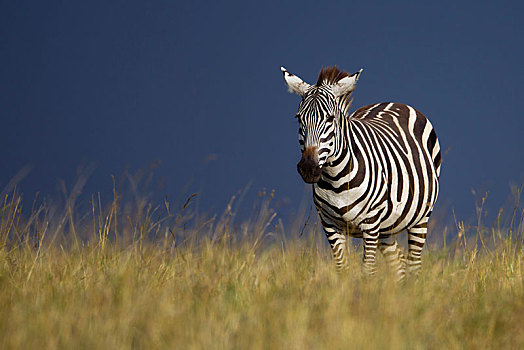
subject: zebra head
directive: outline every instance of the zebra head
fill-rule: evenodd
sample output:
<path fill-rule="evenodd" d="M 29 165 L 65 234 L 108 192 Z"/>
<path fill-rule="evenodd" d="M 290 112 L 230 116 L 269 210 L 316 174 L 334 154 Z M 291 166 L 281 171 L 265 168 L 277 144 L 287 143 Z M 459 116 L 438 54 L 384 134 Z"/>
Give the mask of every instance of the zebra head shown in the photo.
<path fill-rule="evenodd" d="M 315 183 L 319 181 L 322 173 L 322 167 L 330 157 L 334 155 L 337 144 L 335 137 L 342 116 L 346 115 L 351 103 L 350 96 L 354 89 L 362 69 L 350 76 L 347 72 L 340 71 L 337 67 L 330 67 L 322 69 L 315 85 L 308 84 L 298 77 L 288 72 L 285 68 L 280 67 L 290 92 L 300 95 L 302 99 L 296 116 L 299 121 L 299 142 L 302 154 L 301 159 L 297 166 L 298 172 L 306 183 Z"/>

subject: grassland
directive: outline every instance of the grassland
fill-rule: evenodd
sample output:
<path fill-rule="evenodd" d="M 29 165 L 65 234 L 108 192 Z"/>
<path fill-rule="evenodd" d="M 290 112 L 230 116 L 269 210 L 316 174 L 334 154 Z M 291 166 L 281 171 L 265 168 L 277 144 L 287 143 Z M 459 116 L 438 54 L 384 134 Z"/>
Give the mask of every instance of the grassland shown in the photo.
<path fill-rule="evenodd" d="M 65 199 L 62 209 L 56 211 L 48 204 L 35 205 L 29 214 L 22 215 L 20 196 L 4 194 L 0 225 L 0 349 L 201 349 L 524 349 L 524 252 L 522 246 L 522 222 L 512 223 L 507 229 L 491 228 L 471 234 L 459 223 L 455 240 L 426 249 L 421 275 L 403 285 L 395 285 L 381 259 L 378 277 L 369 280 L 361 277 L 361 255 L 359 246 L 351 248 L 351 273 L 336 274 L 324 237 L 313 226 L 301 235 L 283 231 L 268 200 L 263 201 L 249 220 L 236 222 L 231 204 L 220 217 L 204 217 L 191 214 L 189 201 L 174 211 L 167 202 L 155 208 L 139 201 L 131 209 L 123 206 L 115 193 L 115 200 L 104 208 L 96 197 L 92 198 L 89 210 L 82 212 L 72 196 Z"/>

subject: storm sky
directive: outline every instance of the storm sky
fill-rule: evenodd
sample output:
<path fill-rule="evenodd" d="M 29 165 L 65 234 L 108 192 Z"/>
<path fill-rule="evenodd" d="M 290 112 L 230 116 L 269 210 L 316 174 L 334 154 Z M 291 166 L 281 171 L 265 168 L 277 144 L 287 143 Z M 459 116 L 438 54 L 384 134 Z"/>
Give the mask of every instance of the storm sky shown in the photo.
<path fill-rule="evenodd" d="M 339 2 L 299 1 L 295 2 L 109 1 L 4 1 L 0 13 L 0 190 L 26 165 L 32 170 L 19 182 L 19 189 L 30 199 L 35 192 L 54 194 L 61 180 L 71 187 L 79 168 L 94 167 L 84 192 L 106 191 L 112 187 L 111 176 L 148 168 L 155 162 L 156 193 L 179 196 L 198 191 L 201 210 L 221 211 L 231 196 L 251 182 L 251 192 L 272 188 L 283 213 L 295 211 L 308 189 L 295 170 L 300 157 L 296 112 L 300 98 L 287 92 L 279 66 L 314 84 L 321 66 L 336 65 L 352 73 L 364 68 L 355 92 L 352 110 L 368 104 L 387 101 L 407 103 L 424 113 L 435 126 L 443 152 L 439 206 L 466 219 L 473 214 L 479 194 L 489 191 L 488 210 L 495 212 L 507 203 L 512 186 L 524 183 L 524 161 L 523 115 L 520 96 L 524 81 L 523 2 L 446 1 L 442 2 Z"/>

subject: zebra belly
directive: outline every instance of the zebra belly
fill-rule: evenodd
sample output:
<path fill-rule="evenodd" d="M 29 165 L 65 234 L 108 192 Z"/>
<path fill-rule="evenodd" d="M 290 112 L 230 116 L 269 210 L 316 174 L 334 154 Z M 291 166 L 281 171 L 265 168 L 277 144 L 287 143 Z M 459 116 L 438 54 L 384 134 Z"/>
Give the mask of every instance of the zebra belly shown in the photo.
<path fill-rule="evenodd" d="M 388 217 L 380 221 L 379 226 L 379 232 L 381 236 L 387 236 L 399 233 L 415 225 L 418 218 L 422 218 L 431 207 L 418 211 L 409 210 L 407 203 L 397 202 L 391 198 L 377 202 L 373 202 L 368 198 L 357 203 L 351 200 L 354 198 L 362 198 L 362 194 L 351 190 L 336 193 L 324 190 L 314 185 L 314 201 L 320 216 L 323 222 L 352 237 L 361 238 L 362 234 L 361 225 L 368 219 L 372 218 L 376 214 L 377 210 L 382 210 L 389 213 Z"/>

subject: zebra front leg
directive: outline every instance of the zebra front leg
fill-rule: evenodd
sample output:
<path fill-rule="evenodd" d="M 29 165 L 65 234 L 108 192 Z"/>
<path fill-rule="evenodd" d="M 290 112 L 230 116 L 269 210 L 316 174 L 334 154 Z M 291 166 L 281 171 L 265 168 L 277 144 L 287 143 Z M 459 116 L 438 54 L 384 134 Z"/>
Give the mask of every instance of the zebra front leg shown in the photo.
<path fill-rule="evenodd" d="M 339 233 L 333 228 L 322 222 L 325 233 L 332 250 L 334 260 L 336 265 L 337 271 L 345 271 L 349 268 L 347 256 L 347 244 L 346 246 L 347 237 L 344 235 Z"/>
<path fill-rule="evenodd" d="M 413 275 L 418 275 L 420 271 L 421 265 L 421 256 L 424 245 L 426 240 L 427 230 L 427 223 L 429 219 L 429 213 L 420 221 L 414 226 L 408 230 L 408 244 L 409 248 L 407 260 L 408 266 L 408 272 Z"/>
<path fill-rule="evenodd" d="M 379 235 L 378 230 L 370 232 L 363 232 L 364 247 L 363 256 L 363 268 L 365 275 L 370 276 L 374 276 L 376 273 L 376 252 L 378 244 L 378 237 Z"/>
<path fill-rule="evenodd" d="M 396 282 L 404 282 L 406 275 L 406 261 L 401 249 L 398 244 L 396 240 L 391 236 L 383 238 L 379 238 L 379 248 L 385 259 L 387 263 L 393 270 L 396 274 Z"/>
<path fill-rule="evenodd" d="M 373 212 L 374 215 L 365 220 L 360 226 L 360 230 L 362 231 L 364 244 L 363 255 L 363 267 L 364 273 L 368 276 L 374 276 L 376 273 L 376 253 L 378 245 L 379 233 L 379 226 L 382 219 L 383 211 L 377 210 Z"/>

